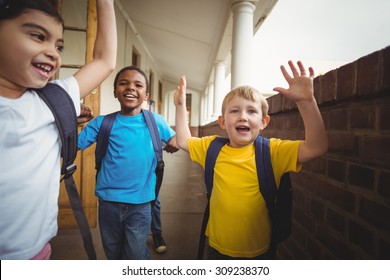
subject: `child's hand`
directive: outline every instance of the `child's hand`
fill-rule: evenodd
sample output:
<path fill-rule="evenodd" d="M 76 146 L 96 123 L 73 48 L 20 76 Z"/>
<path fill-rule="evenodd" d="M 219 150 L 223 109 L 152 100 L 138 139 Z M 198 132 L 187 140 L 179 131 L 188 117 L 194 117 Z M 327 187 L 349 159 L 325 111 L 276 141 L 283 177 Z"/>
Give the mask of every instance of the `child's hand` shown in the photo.
<path fill-rule="evenodd" d="M 77 118 L 77 124 L 79 125 L 89 121 L 94 118 L 94 115 L 91 109 L 83 104 L 79 104 L 81 105 L 80 111 L 80 115 Z"/>
<path fill-rule="evenodd" d="M 180 84 L 177 88 L 174 95 L 174 102 L 175 106 L 179 106 L 182 105 L 186 103 L 186 78 L 183 74 L 180 79 Z"/>
<path fill-rule="evenodd" d="M 313 88 L 314 71 L 312 67 L 309 67 L 309 76 L 307 76 L 306 71 L 301 61 L 298 61 L 297 64 L 299 68 L 300 74 L 298 71 L 293 62 L 289 61 L 288 63 L 293 74 L 291 77 L 283 65 L 280 67 L 283 75 L 290 87 L 287 89 L 279 87 L 275 87 L 273 90 L 283 94 L 293 101 L 295 102 L 306 101 L 312 100 L 314 91 Z"/>

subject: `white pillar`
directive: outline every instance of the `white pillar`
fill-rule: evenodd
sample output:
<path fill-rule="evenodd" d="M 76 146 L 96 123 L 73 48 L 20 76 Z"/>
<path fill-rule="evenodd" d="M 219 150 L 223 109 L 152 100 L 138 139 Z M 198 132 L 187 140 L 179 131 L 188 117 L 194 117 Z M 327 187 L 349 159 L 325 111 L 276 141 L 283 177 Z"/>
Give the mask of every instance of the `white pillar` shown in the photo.
<path fill-rule="evenodd" d="M 204 125 L 205 116 L 206 114 L 206 104 L 207 100 L 206 91 L 201 95 L 200 109 L 199 118 L 199 123 L 200 125 Z"/>
<path fill-rule="evenodd" d="M 202 117 L 203 115 L 202 120 L 202 125 L 203 125 L 207 123 L 208 113 L 208 89 L 209 91 L 208 85 L 205 90 L 205 92 L 203 98 L 203 104 L 202 113 L 203 111 Z"/>
<path fill-rule="evenodd" d="M 213 108 L 212 121 L 216 120 L 221 113 L 221 109 L 223 98 L 226 95 L 224 87 L 225 77 L 225 70 L 226 66 L 224 62 L 219 62 L 215 64 L 214 73 L 214 99 Z"/>
<path fill-rule="evenodd" d="M 207 111 L 206 121 L 207 123 L 211 122 L 213 112 L 213 108 L 214 92 L 214 83 L 210 83 L 208 86 L 208 94 Z"/>
<path fill-rule="evenodd" d="M 253 15 L 255 8 L 254 1 L 233 1 L 231 9 L 233 13 L 233 25 L 232 48 L 232 67 L 231 88 L 234 88 L 238 86 L 249 84 L 251 80 L 250 78 L 252 74 L 252 52 L 253 30 Z"/>

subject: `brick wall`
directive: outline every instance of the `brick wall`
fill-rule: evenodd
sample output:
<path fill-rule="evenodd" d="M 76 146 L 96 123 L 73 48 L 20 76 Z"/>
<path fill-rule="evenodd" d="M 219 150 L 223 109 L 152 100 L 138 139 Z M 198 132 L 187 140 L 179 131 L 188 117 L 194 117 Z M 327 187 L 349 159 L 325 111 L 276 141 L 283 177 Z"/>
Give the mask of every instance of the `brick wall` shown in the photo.
<path fill-rule="evenodd" d="M 278 258 L 285 259 L 390 259 L 390 46 L 318 77 L 314 81 L 315 95 L 320 107 L 328 134 L 330 147 L 327 154 L 306 164 L 301 172 L 292 176 L 294 189 L 293 230 L 291 237 L 278 247 Z M 295 105 L 281 95 L 276 95 L 269 98 L 271 122 L 263 132 L 263 136 L 289 139 L 303 139 L 304 133 L 303 124 Z M 214 122 L 200 129 L 200 135 L 221 134 L 218 124 Z"/>

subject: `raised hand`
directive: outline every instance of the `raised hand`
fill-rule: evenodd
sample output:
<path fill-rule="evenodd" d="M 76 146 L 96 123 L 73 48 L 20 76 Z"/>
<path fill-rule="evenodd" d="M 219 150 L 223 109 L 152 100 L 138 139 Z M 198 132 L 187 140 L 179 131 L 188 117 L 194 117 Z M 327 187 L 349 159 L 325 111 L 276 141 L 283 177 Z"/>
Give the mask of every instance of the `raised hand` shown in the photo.
<path fill-rule="evenodd" d="M 312 100 L 314 91 L 313 88 L 314 71 L 312 67 L 307 68 L 309 71 L 308 76 L 306 70 L 301 61 L 297 61 L 298 69 L 291 60 L 288 63 L 290 68 L 292 72 L 292 76 L 288 73 L 286 69 L 283 65 L 280 67 L 283 75 L 289 85 L 288 89 L 280 87 L 276 87 L 272 90 L 279 92 L 295 102 L 305 101 Z"/>
<path fill-rule="evenodd" d="M 180 83 L 175 92 L 174 97 L 174 101 L 176 108 L 175 118 L 175 122 L 176 138 L 177 146 L 181 149 L 188 152 L 188 139 L 192 136 L 188 124 L 187 119 L 186 96 L 186 77 L 182 76 L 180 79 Z"/>
<path fill-rule="evenodd" d="M 184 75 L 180 77 L 180 83 L 175 92 L 174 97 L 174 102 L 176 106 L 180 106 L 186 103 L 186 78 Z"/>

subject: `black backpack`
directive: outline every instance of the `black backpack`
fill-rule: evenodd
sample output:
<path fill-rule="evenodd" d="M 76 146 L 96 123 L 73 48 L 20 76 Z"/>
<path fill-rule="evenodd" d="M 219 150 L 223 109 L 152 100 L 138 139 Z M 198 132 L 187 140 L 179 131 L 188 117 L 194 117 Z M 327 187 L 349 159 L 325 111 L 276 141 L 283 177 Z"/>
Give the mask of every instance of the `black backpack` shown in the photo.
<path fill-rule="evenodd" d="M 292 213 L 292 186 L 289 173 L 284 173 L 281 179 L 279 188 L 277 190 L 272 167 L 270 153 L 269 139 L 262 137 L 259 134 L 255 141 L 255 156 L 258 179 L 261 193 L 266 203 L 272 224 L 272 228 L 271 247 L 287 239 L 291 233 Z M 217 137 L 211 143 L 206 154 L 205 169 L 205 182 L 207 190 L 207 195 L 208 201 L 204 215 L 198 251 L 198 259 L 203 259 L 205 240 L 205 230 L 207 225 L 209 214 L 209 202 L 213 185 L 214 168 L 217 157 L 222 147 L 229 142 L 229 138 Z"/>
<path fill-rule="evenodd" d="M 157 157 L 156 175 L 155 200 L 151 203 L 154 204 L 157 198 L 162 184 L 164 169 L 165 165 L 163 160 L 161 139 L 160 138 L 158 130 L 157 125 L 152 112 L 148 110 L 142 109 L 141 111 L 144 117 L 148 127 L 151 136 L 156 157 Z M 104 156 L 108 145 L 109 137 L 111 130 L 116 118 L 118 112 L 114 112 L 105 116 L 99 130 L 95 152 L 95 167 L 98 173 L 99 172 L 101 165 L 102 160 Z"/>
<path fill-rule="evenodd" d="M 83 239 L 84 247 L 89 258 L 90 259 L 96 259 L 96 254 L 94 249 L 92 237 L 86 216 L 83 209 L 81 200 L 73 178 L 73 174 L 76 170 L 76 166 L 74 163 L 77 153 L 77 137 L 78 133 L 77 128 L 77 118 L 73 102 L 67 92 L 59 85 L 52 83 L 48 83 L 45 87 L 35 90 L 42 100 L 43 100 L 53 113 L 59 132 L 62 145 L 61 148 L 61 155 L 62 159 L 61 174 L 65 183 L 66 188 L 70 203 L 76 220 L 79 225 L 80 231 Z"/>

